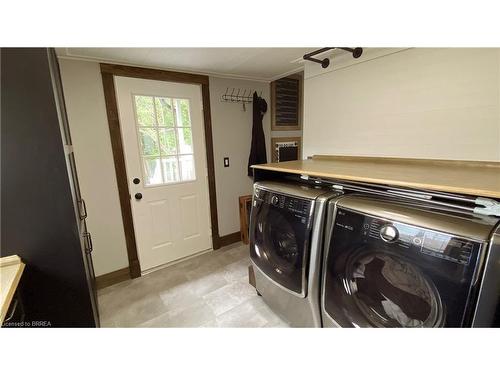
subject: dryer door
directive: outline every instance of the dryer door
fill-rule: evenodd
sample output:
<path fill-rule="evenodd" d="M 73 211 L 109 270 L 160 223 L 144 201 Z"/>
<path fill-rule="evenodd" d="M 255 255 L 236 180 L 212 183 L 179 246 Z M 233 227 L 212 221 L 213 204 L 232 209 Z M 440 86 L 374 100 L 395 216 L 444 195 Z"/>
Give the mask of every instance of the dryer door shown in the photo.
<path fill-rule="evenodd" d="M 289 291 L 301 296 L 305 296 L 307 288 L 306 281 L 306 272 L 308 253 L 308 247 L 311 228 L 313 201 L 274 193 L 259 189 L 258 197 L 254 195 L 250 226 L 250 256 L 255 265 L 272 280 Z"/>
<path fill-rule="evenodd" d="M 324 277 L 323 306 L 324 312 L 339 325 L 350 327 L 431 327 L 448 326 L 457 327 L 466 325 L 467 313 L 471 306 L 472 287 L 476 276 L 476 265 L 482 244 L 417 227 L 373 217 L 339 208 L 327 254 Z"/>

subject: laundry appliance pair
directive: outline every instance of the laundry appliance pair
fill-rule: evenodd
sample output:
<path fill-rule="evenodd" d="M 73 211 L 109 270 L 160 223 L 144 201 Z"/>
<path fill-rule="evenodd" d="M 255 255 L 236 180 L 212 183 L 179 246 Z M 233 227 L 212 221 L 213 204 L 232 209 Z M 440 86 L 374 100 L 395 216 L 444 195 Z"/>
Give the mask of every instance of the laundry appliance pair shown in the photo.
<path fill-rule="evenodd" d="M 346 194 L 331 187 L 279 182 L 255 182 L 250 225 L 250 255 L 254 270 L 257 291 L 271 308 L 292 326 L 303 327 L 443 327 L 496 326 L 500 323 L 498 314 L 500 287 L 500 231 L 498 218 L 474 215 L 463 211 L 443 209 L 431 204 L 423 204 L 401 199 L 355 194 Z"/>

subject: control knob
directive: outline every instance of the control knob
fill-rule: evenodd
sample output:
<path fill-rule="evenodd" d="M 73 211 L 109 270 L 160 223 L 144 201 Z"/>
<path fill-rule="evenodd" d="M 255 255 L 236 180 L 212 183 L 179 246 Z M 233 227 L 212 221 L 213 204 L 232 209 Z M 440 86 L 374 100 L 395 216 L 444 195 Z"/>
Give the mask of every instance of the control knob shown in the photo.
<path fill-rule="evenodd" d="M 277 206 L 279 202 L 279 200 L 278 196 L 274 195 L 271 198 L 271 204 L 275 206 Z"/>
<path fill-rule="evenodd" d="M 397 240 L 398 236 L 398 232 L 397 228 L 392 225 L 388 224 L 383 226 L 380 231 L 380 237 L 386 242 L 393 242 Z"/>

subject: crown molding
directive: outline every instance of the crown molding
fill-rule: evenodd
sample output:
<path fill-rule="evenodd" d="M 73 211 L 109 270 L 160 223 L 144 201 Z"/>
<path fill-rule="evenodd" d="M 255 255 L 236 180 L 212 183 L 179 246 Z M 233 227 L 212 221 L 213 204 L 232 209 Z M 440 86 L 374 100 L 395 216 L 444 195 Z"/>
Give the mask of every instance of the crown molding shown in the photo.
<path fill-rule="evenodd" d="M 152 65 L 135 64 L 125 61 L 117 59 L 105 59 L 88 56 L 84 56 L 70 53 L 67 48 L 63 48 L 55 50 L 59 59 L 73 60 L 86 61 L 100 63 L 116 64 L 144 68 L 150 68 L 184 73 L 199 74 L 207 75 L 211 77 L 229 79 L 242 80 L 258 82 L 269 83 L 275 79 L 275 77 L 268 78 L 264 77 L 230 74 L 226 74 L 209 71 L 199 70 L 190 70 L 180 69 L 175 67 Z M 278 76 L 281 77 L 303 70 L 303 66 L 298 70 Z M 65 50 L 64 54 L 60 54 L 60 50 Z"/>

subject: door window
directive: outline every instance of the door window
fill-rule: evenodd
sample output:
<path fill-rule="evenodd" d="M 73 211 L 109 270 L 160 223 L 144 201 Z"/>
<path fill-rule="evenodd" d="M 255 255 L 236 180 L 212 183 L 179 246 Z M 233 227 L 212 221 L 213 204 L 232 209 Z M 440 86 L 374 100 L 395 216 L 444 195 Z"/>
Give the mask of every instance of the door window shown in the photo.
<path fill-rule="evenodd" d="M 140 155 L 142 163 L 144 186 L 155 186 L 173 183 L 196 180 L 190 110 L 189 99 L 183 99 L 142 95 L 133 95 L 136 125 L 139 142 Z"/>

